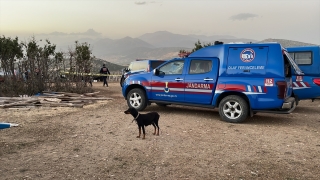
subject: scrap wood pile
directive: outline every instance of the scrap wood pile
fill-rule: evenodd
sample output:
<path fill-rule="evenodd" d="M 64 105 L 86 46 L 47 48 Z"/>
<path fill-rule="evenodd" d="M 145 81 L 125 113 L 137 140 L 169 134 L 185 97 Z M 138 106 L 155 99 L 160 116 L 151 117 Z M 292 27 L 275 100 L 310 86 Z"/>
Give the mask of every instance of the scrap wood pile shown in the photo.
<path fill-rule="evenodd" d="M 44 93 L 38 96 L 24 97 L 25 96 L 17 97 L 0 97 L 0 108 L 4 108 L 24 110 L 29 110 L 30 108 L 42 106 L 49 107 L 77 107 L 81 108 L 85 105 L 95 103 L 96 101 L 103 100 L 110 100 L 113 98 L 108 98 L 96 95 L 100 92 L 79 94 L 75 93 L 59 92 L 54 92 L 52 93 L 48 92 L 44 92 Z"/>

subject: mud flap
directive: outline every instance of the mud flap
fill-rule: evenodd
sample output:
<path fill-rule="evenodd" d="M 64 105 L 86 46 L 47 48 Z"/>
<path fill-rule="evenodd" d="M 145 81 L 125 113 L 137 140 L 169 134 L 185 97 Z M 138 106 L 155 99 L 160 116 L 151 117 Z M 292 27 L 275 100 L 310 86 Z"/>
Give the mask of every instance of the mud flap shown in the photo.
<path fill-rule="evenodd" d="M 250 111 L 249 109 L 250 113 L 249 111 L 250 117 L 253 117 L 254 114 L 252 109 L 250 107 Z"/>
<path fill-rule="evenodd" d="M 296 95 L 294 95 L 295 100 L 296 104 L 297 105 L 298 105 L 300 100 L 298 96 Z"/>

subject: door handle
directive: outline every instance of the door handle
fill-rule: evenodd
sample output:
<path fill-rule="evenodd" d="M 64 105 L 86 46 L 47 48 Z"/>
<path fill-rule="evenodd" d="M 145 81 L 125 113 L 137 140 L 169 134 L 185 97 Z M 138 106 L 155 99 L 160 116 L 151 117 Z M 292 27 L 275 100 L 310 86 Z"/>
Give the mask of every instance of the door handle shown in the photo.
<path fill-rule="evenodd" d="M 174 79 L 177 81 L 182 81 L 184 79 L 178 78 Z"/>
<path fill-rule="evenodd" d="M 204 81 L 212 81 L 214 79 L 210 78 L 205 78 Z"/>

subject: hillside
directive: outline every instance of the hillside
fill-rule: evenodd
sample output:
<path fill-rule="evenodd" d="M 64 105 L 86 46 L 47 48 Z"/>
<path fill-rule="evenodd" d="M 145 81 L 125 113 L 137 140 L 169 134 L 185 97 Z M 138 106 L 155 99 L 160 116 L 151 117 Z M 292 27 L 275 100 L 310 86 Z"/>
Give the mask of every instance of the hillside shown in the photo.
<path fill-rule="evenodd" d="M 297 41 L 288 40 L 284 39 L 276 39 L 268 38 L 270 39 L 266 39 L 258 42 L 275 42 L 280 43 L 283 47 L 287 48 L 285 47 L 301 46 L 312 46 L 317 44 L 306 43 Z"/>
<path fill-rule="evenodd" d="M 125 67 L 132 61 L 136 60 L 137 59 L 171 59 L 179 56 L 178 55 L 179 50 L 183 49 L 188 51 L 192 48 L 174 47 L 151 48 L 147 47 L 136 47 L 134 48 L 129 48 L 124 52 L 114 52 L 112 55 L 106 56 L 103 58 L 95 60 L 95 71 L 99 69 L 102 65 L 104 62 L 108 66 L 110 70 L 115 71 L 120 70 Z M 316 45 L 314 44 L 301 42 L 283 39 L 274 39 L 270 38 L 258 42 L 258 43 L 269 42 L 276 42 L 280 43 L 283 47 L 302 46 L 307 46 Z M 249 39 L 242 39 L 242 42 L 248 42 Z M 229 40 L 223 42 L 228 43 L 230 43 L 230 38 Z M 107 59 L 105 60 L 102 59 Z M 120 65 L 117 64 L 122 64 Z"/>
<path fill-rule="evenodd" d="M 79 42 L 86 42 L 91 45 L 92 51 L 95 57 L 117 64 L 126 65 L 130 62 L 136 59 L 146 58 L 147 59 L 169 59 L 177 57 L 180 49 L 188 50 L 193 48 L 195 43 L 199 40 L 204 43 L 212 43 L 218 40 L 226 43 L 243 41 L 241 42 L 256 42 L 256 40 L 250 39 L 238 38 L 233 36 L 223 35 L 205 36 L 207 35 L 193 35 L 195 34 L 185 35 L 177 34 L 166 31 L 158 31 L 151 33 L 147 33 L 135 38 L 129 37 L 128 36 L 120 39 L 112 39 L 104 37 L 84 37 L 72 40 L 68 35 L 59 33 L 50 34 L 50 40 L 52 37 L 52 42 L 57 44 L 57 50 L 67 51 L 69 47 L 73 47 L 75 40 Z M 84 34 L 95 32 L 92 29 Z"/>
<path fill-rule="evenodd" d="M 128 66 L 124 66 L 120 65 L 110 62 L 107 61 L 102 59 L 97 58 L 93 60 L 93 64 L 92 73 L 98 73 L 103 64 L 107 64 L 106 65 L 109 69 L 109 70 L 114 72 L 115 71 L 120 71 L 124 68 Z"/>
<path fill-rule="evenodd" d="M 179 50 L 190 50 L 195 47 L 195 44 L 198 40 L 203 43 L 212 43 L 215 41 L 221 41 L 225 43 L 240 42 L 279 42 L 283 47 L 298 46 L 303 46 L 314 45 L 314 44 L 282 39 L 273 39 L 271 38 L 260 41 L 246 38 L 240 38 L 228 35 L 213 35 L 209 36 L 205 35 L 197 35 L 191 34 L 187 35 L 177 34 L 166 31 L 157 31 L 152 33 L 146 33 L 135 38 L 130 37 L 126 37 L 118 39 L 114 39 L 98 36 L 81 36 L 81 39 L 77 35 L 77 39 L 71 39 L 76 37 L 61 33 L 56 33 L 41 36 L 43 38 L 49 38 L 55 44 L 57 44 L 57 50 L 68 51 L 68 48 L 73 47 L 75 40 L 79 42 L 86 42 L 91 45 L 93 55 L 98 58 L 97 63 L 97 67 L 101 65 L 103 60 L 114 64 L 118 64 L 123 67 L 136 59 L 171 59 L 177 57 Z M 98 34 L 93 30 L 89 30 L 82 34 Z M 121 69 L 119 66 L 110 64 L 111 69 Z"/>
<path fill-rule="evenodd" d="M 193 48 L 195 42 L 200 41 L 206 43 L 217 41 L 222 41 L 226 43 L 233 42 L 256 42 L 257 40 L 242 38 L 238 38 L 233 36 L 221 35 L 205 36 L 207 35 L 196 35 L 192 34 L 188 35 L 183 35 L 171 33 L 167 31 L 156 31 L 158 32 L 151 33 L 147 33 L 140 36 L 138 38 L 156 47 L 176 47 Z"/>

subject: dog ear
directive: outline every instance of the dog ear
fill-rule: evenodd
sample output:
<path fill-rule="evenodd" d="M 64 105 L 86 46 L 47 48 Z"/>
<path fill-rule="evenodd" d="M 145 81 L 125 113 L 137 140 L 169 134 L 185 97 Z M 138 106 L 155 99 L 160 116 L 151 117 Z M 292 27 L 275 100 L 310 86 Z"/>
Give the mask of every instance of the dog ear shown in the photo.
<path fill-rule="evenodd" d="M 130 109 L 127 110 L 123 112 L 126 114 L 130 114 Z"/>

